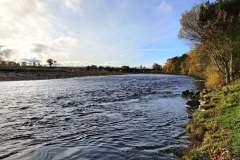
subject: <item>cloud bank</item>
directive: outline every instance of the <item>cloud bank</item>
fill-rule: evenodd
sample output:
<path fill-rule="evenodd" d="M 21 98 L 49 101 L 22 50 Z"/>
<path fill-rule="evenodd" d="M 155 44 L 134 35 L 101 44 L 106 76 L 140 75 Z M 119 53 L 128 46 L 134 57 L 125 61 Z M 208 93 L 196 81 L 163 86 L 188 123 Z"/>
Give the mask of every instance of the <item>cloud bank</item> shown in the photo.
<path fill-rule="evenodd" d="M 169 21 L 171 14 L 167 14 L 173 12 L 172 5 L 161 0 L 146 1 L 142 0 L 110 0 L 39 0 L 0 0 L 0 46 L 0 56 L 8 60 L 21 61 L 25 59 L 35 59 L 45 62 L 47 58 L 51 58 L 55 59 L 60 63 L 64 65 L 89 65 L 93 64 L 100 65 L 137 65 L 144 64 L 149 53 L 167 49 L 155 44 L 160 44 L 165 45 L 171 38 L 176 37 L 176 27 Z M 156 13 L 156 9 L 161 11 Z"/>

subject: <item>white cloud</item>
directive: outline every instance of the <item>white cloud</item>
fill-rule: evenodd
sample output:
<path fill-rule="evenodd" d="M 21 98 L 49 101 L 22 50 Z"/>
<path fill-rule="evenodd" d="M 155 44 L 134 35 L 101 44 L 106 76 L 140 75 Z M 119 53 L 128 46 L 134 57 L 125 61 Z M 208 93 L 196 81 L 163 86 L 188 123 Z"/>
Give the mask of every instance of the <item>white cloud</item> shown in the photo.
<path fill-rule="evenodd" d="M 145 15 L 139 8 L 146 7 L 144 3 L 139 3 L 140 7 L 135 6 L 136 1 L 115 1 L 117 4 L 102 0 L 16 0 L 0 0 L 0 46 L 3 45 L 0 49 L 0 55 L 4 56 L 9 59 L 19 61 L 22 59 L 38 59 L 44 61 L 50 57 L 56 59 L 59 63 L 69 65 L 89 65 L 93 64 L 100 65 L 133 65 L 137 63 L 137 57 L 144 51 L 139 51 L 138 48 L 150 41 L 155 41 L 159 39 L 158 37 L 163 37 L 164 33 L 160 33 L 158 27 L 156 35 L 152 22 L 149 22 L 149 18 L 141 19 L 136 19 L 140 14 Z M 161 12 L 169 12 L 173 9 L 165 2 L 160 5 Z"/>
<path fill-rule="evenodd" d="M 48 4 L 46 0 L 1 0 L 0 3 L 0 44 L 2 47 L 0 49 L 1 56 L 8 60 L 20 61 L 24 59 L 36 59 L 44 61 L 50 57 L 63 60 L 68 54 L 65 52 L 71 52 L 65 48 L 71 48 L 73 43 L 76 47 L 75 43 L 74 38 L 66 36 L 65 33 L 58 32 L 57 29 L 58 25 L 56 24 L 57 18 L 50 13 L 48 9 Z"/>
<path fill-rule="evenodd" d="M 13 0 L 1 0 L 0 3 L 0 44 L 4 46 L 4 48 L 8 48 L 16 51 L 15 60 L 21 58 L 27 55 L 36 56 L 38 55 L 31 55 L 31 50 L 32 44 L 37 43 L 47 42 L 51 40 L 51 36 L 50 35 L 49 30 L 51 30 L 51 17 L 47 15 L 47 7 L 45 2 L 40 0 L 18 0 L 17 2 Z"/>
<path fill-rule="evenodd" d="M 159 5 L 159 10 L 163 13 L 168 13 L 172 12 L 173 9 L 171 5 L 164 1 L 160 3 L 162 4 Z"/>
<path fill-rule="evenodd" d="M 82 0 L 63 0 L 66 7 L 73 10 L 74 11 L 79 11 L 77 10 L 81 7 L 82 1 Z"/>

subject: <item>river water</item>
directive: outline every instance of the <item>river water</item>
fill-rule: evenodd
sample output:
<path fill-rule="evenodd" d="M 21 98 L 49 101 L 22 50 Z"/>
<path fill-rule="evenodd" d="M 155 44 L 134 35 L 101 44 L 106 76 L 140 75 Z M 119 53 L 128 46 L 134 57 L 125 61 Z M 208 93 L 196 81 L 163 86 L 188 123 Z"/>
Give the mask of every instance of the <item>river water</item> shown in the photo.
<path fill-rule="evenodd" d="M 1 93 L 0 94 L 0 159 L 19 160 L 110 160 L 165 160 L 178 159 L 176 152 L 187 147 L 188 143 L 184 126 L 188 119 L 185 106 L 186 99 L 181 98 L 181 91 L 188 89 L 193 89 L 197 87 L 196 82 L 193 78 L 185 76 L 161 75 L 146 75 L 128 75 L 96 77 L 86 77 L 66 79 L 30 81 L 0 82 Z"/>

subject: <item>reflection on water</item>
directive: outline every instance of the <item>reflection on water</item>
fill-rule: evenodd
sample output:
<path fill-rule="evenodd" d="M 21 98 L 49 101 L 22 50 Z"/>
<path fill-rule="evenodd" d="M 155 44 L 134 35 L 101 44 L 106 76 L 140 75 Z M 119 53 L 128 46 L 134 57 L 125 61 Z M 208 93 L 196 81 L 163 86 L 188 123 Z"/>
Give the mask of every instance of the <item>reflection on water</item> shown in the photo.
<path fill-rule="evenodd" d="M 188 142 L 185 135 L 184 125 L 187 120 L 187 114 L 184 106 L 185 100 L 180 97 L 181 91 L 195 88 L 194 79 L 183 76 L 155 75 L 126 75 L 122 76 L 88 77 L 53 80 L 36 81 L 0 82 L 1 91 L 0 96 L 0 159 L 11 159 L 55 160 L 74 159 L 93 160 L 98 159 L 106 160 L 147 159 L 178 159 L 176 153 L 187 146 Z"/>

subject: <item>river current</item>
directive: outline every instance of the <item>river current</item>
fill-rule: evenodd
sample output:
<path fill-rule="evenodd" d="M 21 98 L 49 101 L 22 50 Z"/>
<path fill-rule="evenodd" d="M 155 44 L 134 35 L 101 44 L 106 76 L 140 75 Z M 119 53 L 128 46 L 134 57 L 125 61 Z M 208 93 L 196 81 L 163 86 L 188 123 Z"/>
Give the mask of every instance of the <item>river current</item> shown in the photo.
<path fill-rule="evenodd" d="M 89 77 L 49 80 L 25 81 L 0 82 L 1 93 L 0 94 L 0 159 L 13 160 L 173 160 L 178 159 L 178 152 L 187 147 L 189 143 L 186 136 L 184 127 L 188 120 L 185 104 L 186 100 L 181 97 L 181 91 L 188 89 L 193 89 L 197 88 L 196 81 L 192 78 L 185 76 L 141 74 L 143 75 L 130 75 Z"/>

